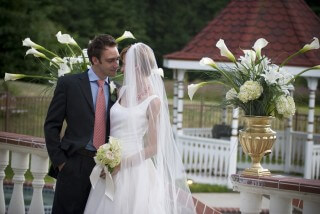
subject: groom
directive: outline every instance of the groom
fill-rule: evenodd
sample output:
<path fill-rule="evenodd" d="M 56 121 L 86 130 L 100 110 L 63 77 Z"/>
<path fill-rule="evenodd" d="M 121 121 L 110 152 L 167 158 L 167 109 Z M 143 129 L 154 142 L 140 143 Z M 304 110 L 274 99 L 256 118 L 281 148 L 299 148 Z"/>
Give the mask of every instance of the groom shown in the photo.
<path fill-rule="evenodd" d="M 91 63 L 92 67 L 85 72 L 78 74 L 64 76 L 58 79 L 57 85 L 49 108 L 44 126 L 46 144 L 49 156 L 52 163 L 48 174 L 57 179 L 54 200 L 52 210 L 52 214 L 83 213 L 91 187 L 89 177 L 95 164 L 93 157 L 100 145 L 106 143 L 108 139 L 110 131 L 110 109 L 114 102 L 111 98 L 109 82 L 110 83 L 109 77 L 114 77 L 119 67 L 119 54 L 115 39 L 109 35 L 99 35 L 88 45 L 88 56 Z M 63 137 L 61 132 L 64 121 L 66 122 L 66 127 Z"/>

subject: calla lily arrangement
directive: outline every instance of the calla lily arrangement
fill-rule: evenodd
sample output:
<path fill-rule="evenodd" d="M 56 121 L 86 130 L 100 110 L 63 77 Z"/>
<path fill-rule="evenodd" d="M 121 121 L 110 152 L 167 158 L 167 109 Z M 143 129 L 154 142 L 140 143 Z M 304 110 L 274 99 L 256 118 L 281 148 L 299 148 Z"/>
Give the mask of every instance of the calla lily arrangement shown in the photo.
<path fill-rule="evenodd" d="M 188 94 L 191 100 L 198 89 L 208 84 L 218 83 L 223 84 L 231 88 L 226 94 L 225 100 L 222 104 L 223 106 L 230 105 L 243 109 L 246 115 L 259 116 L 274 116 L 280 119 L 294 115 L 295 111 L 295 104 L 292 96 L 290 96 L 289 89 L 293 89 L 293 83 L 296 78 L 305 72 L 314 69 L 320 69 L 320 65 L 315 66 L 306 69 L 294 76 L 284 69 L 284 65 L 294 57 L 298 55 L 314 49 L 319 49 L 319 39 L 314 37 L 312 42 L 306 45 L 283 61 L 280 66 L 271 63 L 271 60 L 261 54 L 261 50 L 268 45 L 268 41 L 263 38 L 258 39 L 251 50 L 243 50 L 245 56 L 241 56 L 237 61 L 235 57 L 229 50 L 225 44 L 222 38 L 215 44 L 220 50 L 221 55 L 226 57 L 235 65 L 231 67 L 219 66 L 211 58 L 205 57 L 200 60 L 200 66 L 209 66 L 219 72 L 219 78 L 211 81 L 188 85 Z"/>
<path fill-rule="evenodd" d="M 68 34 L 62 34 L 60 30 L 56 35 L 58 42 L 66 46 L 67 47 L 66 56 L 62 57 L 38 44 L 34 43 L 30 38 L 26 38 L 22 41 L 22 45 L 31 48 L 26 51 L 26 55 L 32 55 L 40 59 L 48 62 L 49 63 L 48 67 L 47 65 L 48 75 L 45 76 L 41 75 L 33 75 L 19 74 L 5 73 L 4 81 L 15 80 L 24 78 L 43 79 L 48 80 L 50 83 L 55 84 L 60 76 L 71 73 L 78 73 L 86 71 L 90 66 L 90 62 L 87 53 L 87 49 L 81 49 L 75 40 Z M 116 39 L 117 44 L 118 43 L 126 39 L 136 39 L 130 31 L 125 31 L 122 36 Z"/>

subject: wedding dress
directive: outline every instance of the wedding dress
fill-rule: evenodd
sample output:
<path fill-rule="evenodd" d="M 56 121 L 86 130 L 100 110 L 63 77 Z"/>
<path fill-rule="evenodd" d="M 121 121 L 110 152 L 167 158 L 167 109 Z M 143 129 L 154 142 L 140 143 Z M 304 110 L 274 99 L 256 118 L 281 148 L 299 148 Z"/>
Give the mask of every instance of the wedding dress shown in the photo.
<path fill-rule="evenodd" d="M 113 177 L 115 188 L 114 200 L 112 201 L 104 195 L 105 184 L 103 179 L 99 180 L 95 187 L 90 193 L 85 213 L 111 213 L 116 214 L 120 213 L 155 214 L 165 214 L 163 207 L 164 194 L 161 191 L 157 178 L 155 167 L 151 159 L 147 159 L 146 161 L 135 166 L 121 170 Z M 113 106 L 110 111 L 111 130 L 109 135 L 120 139 L 123 159 L 127 158 L 140 152 L 143 146 L 143 138 L 147 131 L 148 127 L 147 128 L 148 123 L 146 113 L 149 104 L 152 100 L 157 98 L 157 96 L 153 95 L 144 100 L 142 103 L 135 107 L 133 111 L 120 105 L 118 101 Z M 124 130 L 122 125 L 129 117 L 128 113 L 134 113 L 134 119 L 139 131 L 138 135 L 129 130 Z M 139 144 L 140 148 L 135 147 L 136 143 Z"/>
<path fill-rule="evenodd" d="M 150 47 L 142 43 L 138 43 L 131 46 L 126 54 L 124 80 L 123 86 L 119 93 L 119 98 L 110 110 L 110 136 L 120 139 L 122 154 L 120 171 L 113 177 L 114 187 L 114 195 L 112 201 L 105 193 L 105 181 L 101 177 L 91 190 L 86 207 L 85 213 L 96 214 L 104 213 L 117 214 L 190 214 L 195 212 L 192 196 L 188 187 L 181 156 L 180 156 L 172 133 L 168 108 L 168 104 L 163 82 L 160 75 L 154 70 L 158 69 L 153 52 Z"/>

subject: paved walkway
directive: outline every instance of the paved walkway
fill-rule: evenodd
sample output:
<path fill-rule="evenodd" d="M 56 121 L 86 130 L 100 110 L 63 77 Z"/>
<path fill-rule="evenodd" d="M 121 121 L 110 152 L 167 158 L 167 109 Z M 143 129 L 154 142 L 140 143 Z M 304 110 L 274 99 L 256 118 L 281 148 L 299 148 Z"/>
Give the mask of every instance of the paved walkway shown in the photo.
<path fill-rule="evenodd" d="M 192 195 L 199 200 L 211 207 L 220 208 L 240 208 L 240 193 L 193 193 Z M 269 199 L 263 197 L 262 204 L 262 209 L 269 209 Z"/>

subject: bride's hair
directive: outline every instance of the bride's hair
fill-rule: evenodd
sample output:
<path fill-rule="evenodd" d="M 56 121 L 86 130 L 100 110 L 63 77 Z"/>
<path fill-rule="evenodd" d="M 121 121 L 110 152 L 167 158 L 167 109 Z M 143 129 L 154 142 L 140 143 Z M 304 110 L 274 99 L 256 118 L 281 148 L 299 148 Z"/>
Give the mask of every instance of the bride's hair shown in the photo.
<path fill-rule="evenodd" d="M 136 64 L 141 66 L 140 68 L 143 75 L 148 76 L 150 76 L 151 72 L 151 70 L 155 68 L 156 61 L 152 50 L 149 46 L 145 45 L 146 46 L 141 46 L 141 48 L 137 50 L 135 50 L 137 56 L 136 60 L 137 60 Z"/>

